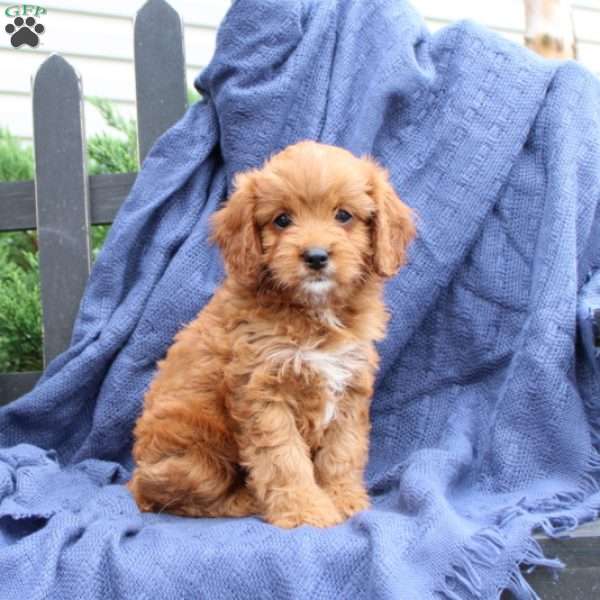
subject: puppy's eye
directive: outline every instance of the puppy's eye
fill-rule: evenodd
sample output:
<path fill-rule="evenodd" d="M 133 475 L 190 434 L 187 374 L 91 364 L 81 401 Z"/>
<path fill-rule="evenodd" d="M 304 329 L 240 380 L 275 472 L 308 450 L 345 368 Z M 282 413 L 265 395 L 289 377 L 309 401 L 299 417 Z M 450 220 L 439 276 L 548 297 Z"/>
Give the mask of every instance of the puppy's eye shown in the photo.
<path fill-rule="evenodd" d="M 346 223 L 350 221 L 352 219 L 352 215 L 347 211 L 343 209 L 341 209 L 336 212 L 335 218 L 338 222 L 342 223 Z"/>
<path fill-rule="evenodd" d="M 286 213 L 283 213 L 274 219 L 274 224 L 281 229 L 287 228 L 288 226 L 292 224 L 292 221 L 290 216 Z"/>

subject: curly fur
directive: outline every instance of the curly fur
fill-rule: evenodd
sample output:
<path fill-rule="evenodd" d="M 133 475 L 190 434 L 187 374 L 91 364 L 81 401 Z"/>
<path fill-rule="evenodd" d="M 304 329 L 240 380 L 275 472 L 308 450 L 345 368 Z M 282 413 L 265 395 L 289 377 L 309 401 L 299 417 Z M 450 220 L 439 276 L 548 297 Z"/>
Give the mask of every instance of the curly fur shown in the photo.
<path fill-rule="evenodd" d="M 383 279 L 394 275 L 404 263 L 407 246 L 415 234 L 411 210 L 396 197 L 385 171 L 369 158 L 359 159 L 343 149 L 311 142 L 299 142 L 271 158 L 262 168 L 237 175 L 234 193 L 213 217 L 214 239 L 222 249 L 228 277 L 196 319 L 178 333 L 145 396 L 144 409 L 135 427 L 134 459 L 137 465 L 129 486 L 140 508 L 191 516 L 239 516 L 256 514 L 281 527 L 333 525 L 370 505 L 362 478 L 368 451 L 369 407 L 378 358 L 373 342 L 384 337 L 387 315 L 381 299 Z M 326 248 L 331 258 L 326 268 L 317 272 L 308 269 L 301 256 L 312 246 Z M 282 229 L 273 222 L 283 212 L 291 216 L 293 223 Z M 338 209 L 348 210 L 353 219 L 343 224 L 334 218 Z"/>

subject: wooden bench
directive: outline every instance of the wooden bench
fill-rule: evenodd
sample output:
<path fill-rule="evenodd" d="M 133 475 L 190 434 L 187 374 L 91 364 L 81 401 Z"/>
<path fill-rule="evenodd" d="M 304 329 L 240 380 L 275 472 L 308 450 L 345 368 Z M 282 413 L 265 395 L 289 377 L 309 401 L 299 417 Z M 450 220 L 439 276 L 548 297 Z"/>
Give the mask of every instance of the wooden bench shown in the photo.
<path fill-rule="evenodd" d="M 33 80 L 35 181 L 0 183 L 0 231 L 37 230 L 43 314 L 43 352 L 45 365 L 68 347 L 79 304 L 91 268 L 90 225 L 110 224 L 133 185 L 136 173 L 88 176 L 85 163 L 86 147 L 83 119 L 83 100 L 81 80 L 70 64 L 59 55 L 51 55 L 40 67 Z M 134 23 L 134 47 L 139 158 L 141 162 L 155 140 L 184 113 L 187 103 L 182 25 L 179 15 L 163 0 L 148 0 L 138 13 Z M 579 529 L 571 540 L 563 541 L 540 539 L 548 556 L 558 556 L 566 563 L 567 569 L 556 583 L 543 569 L 528 577 L 543 600 L 590 600 L 600 597 L 600 527 L 594 524 Z M 10 402 L 32 389 L 41 373 L 0 373 L 0 404 Z"/>

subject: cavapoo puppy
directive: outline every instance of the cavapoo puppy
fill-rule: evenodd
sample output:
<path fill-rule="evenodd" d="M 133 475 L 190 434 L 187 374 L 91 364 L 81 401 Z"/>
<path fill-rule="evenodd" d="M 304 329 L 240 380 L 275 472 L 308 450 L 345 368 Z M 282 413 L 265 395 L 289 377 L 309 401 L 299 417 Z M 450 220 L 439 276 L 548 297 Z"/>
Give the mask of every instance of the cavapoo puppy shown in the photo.
<path fill-rule="evenodd" d="M 306 141 L 290 146 L 267 161 L 262 168 L 237 175 L 233 194 L 213 218 L 214 239 L 222 251 L 228 276 L 198 317 L 178 333 L 145 396 L 144 410 L 135 427 L 134 457 L 136 466 L 129 488 L 143 511 L 164 511 L 187 516 L 231 516 L 260 515 L 269 523 L 288 528 L 306 524 L 321 527 L 332 526 L 370 505 L 363 478 L 368 449 L 369 407 L 378 358 L 373 341 L 383 339 L 388 315 L 382 302 L 382 283 L 403 265 L 407 248 L 415 233 L 411 211 L 394 193 L 385 171 L 369 158 L 359 159 L 341 148 Z"/>

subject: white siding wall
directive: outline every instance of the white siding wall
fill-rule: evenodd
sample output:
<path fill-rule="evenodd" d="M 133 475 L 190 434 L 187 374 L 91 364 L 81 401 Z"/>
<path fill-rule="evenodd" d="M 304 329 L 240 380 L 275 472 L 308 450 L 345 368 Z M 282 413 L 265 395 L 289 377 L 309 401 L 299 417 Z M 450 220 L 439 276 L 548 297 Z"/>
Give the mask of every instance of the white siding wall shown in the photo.
<path fill-rule="evenodd" d="M 41 19 L 46 28 L 38 48 L 23 47 L 13 50 L 3 26 L 10 21 L 4 15 L 5 8 L 15 2 L 0 2 L 0 126 L 8 126 L 13 133 L 26 140 L 31 138 L 30 78 L 42 60 L 52 52 L 59 52 L 68 58 L 82 75 L 84 94 L 111 99 L 124 114 L 133 115 L 135 94 L 133 60 L 132 18 L 143 0 L 47 0 L 39 3 L 49 11 Z M 413 0 L 413 4 L 426 18 L 433 31 L 454 20 L 467 18 L 479 21 L 518 43 L 522 43 L 524 28 L 523 0 Z M 184 18 L 188 81 L 190 86 L 196 74 L 209 60 L 213 52 L 216 30 L 230 4 L 230 0 L 169 0 Z M 600 0 L 575 0 L 574 18 L 580 61 L 600 75 Z M 86 108 L 86 127 L 89 134 L 104 128 L 96 110 L 88 104 Z"/>
<path fill-rule="evenodd" d="M 134 78 L 132 17 L 142 4 L 143 0 L 40 0 L 40 4 L 49 12 L 40 19 L 46 29 L 37 48 L 32 49 L 25 45 L 17 49 L 12 48 L 3 27 L 10 21 L 4 14 L 5 9 L 16 2 L 0 2 L 0 126 L 8 127 L 14 134 L 24 139 L 31 139 L 32 124 L 30 92 L 32 76 L 41 62 L 52 52 L 59 52 L 73 64 L 82 77 L 84 94 L 111 99 L 123 114 L 134 116 L 135 83 Z M 194 77 L 210 59 L 214 51 L 216 29 L 230 4 L 229 0 L 170 0 L 171 5 L 179 11 L 184 19 L 188 82 L 191 88 Z M 88 134 L 104 129 L 103 121 L 92 106 L 86 103 L 86 130 Z"/>

